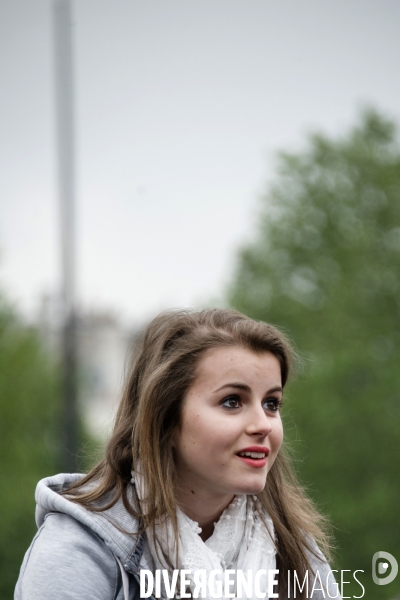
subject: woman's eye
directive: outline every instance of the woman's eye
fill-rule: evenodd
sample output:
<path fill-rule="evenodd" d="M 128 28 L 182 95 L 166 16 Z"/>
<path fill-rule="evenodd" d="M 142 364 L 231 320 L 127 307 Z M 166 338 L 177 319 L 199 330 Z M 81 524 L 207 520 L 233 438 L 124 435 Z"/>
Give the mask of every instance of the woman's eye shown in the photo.
<path fill-rule="evenodd" d="M 282 404 L 282 400 L 272 397 L 274 398 L 268 398 L 263 404 L 264 408 L 269 411 L 272 412 L 278 412 Z"/>
<path fill-rule="evenodd" d="M 232 409 L 239 408 L 240 406 L 240 399 L 236 396 L 230 396 L 226 398 L 225 398 L 221 404 L 223 406 L 227 408 Z"/>

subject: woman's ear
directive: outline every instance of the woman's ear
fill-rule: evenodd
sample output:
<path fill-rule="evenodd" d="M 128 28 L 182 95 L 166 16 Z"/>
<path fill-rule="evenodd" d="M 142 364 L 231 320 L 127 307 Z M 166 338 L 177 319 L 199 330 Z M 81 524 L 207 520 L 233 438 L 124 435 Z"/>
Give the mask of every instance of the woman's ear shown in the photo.
<path fill-rule="evenodd" d="M 178 439 L 181 432 L 180 418 L 179 420 L 176 424 L 171 434 L 170 443 L 170 448 L 174 451 L 175 451 L 178 444 Z"/>
<path fill-rule="evenodd" d="M 175 451 L 176 447 L 176 441 L 177 433 L 177 429 L 176 427 L 172 434 L 171 439 L 170 447 L 172 451 Z"/>

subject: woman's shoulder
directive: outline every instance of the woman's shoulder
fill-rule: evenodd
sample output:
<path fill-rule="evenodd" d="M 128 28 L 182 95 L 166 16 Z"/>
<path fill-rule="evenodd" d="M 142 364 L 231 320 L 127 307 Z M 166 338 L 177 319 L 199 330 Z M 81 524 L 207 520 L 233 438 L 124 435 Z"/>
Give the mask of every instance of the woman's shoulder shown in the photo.
<path fill-rule="evenodd" d="M 38 531 L 24 559 L 15 593 L 15 600 L 30 600 L 34 598 L 55 598 L 62 600 L 65 589 L 65 598 L 112 599 L 122 598 L 121 565 L 129 564 L 129 559 L 133 556 L 140 540 L 137 521 L 125 508 L 122 501 L 118 501 L 110 509 L 100 512 L 89 510 L 62 493 L 84 476 L 80 475 L 61 474 L 39 481 L 36 490 L 36 519 Z"/>
<path fill-rule="evenodd" d="M 15 600 L 31 600 L 39 598 L 81 598 L 97 600 L 101 598 L 116 599 L 121 586 L 118 562 L 115 556 L 94 531 L 67 514 L 57 513 L 48 513 L 45 518 L 25 556 L 15 592 Z"/>

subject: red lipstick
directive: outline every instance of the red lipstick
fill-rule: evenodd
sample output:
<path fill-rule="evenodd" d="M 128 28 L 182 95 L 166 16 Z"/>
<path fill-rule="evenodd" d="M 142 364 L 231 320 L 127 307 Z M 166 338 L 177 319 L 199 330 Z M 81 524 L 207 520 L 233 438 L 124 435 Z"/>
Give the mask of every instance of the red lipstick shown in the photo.
<path fill-rule="evenodd" d="M 268 456 L 270 451 L 269 448 L 261 446 L 251 446 L 242 449 L 235 455 L 246 464 L 251 467 L 256 468 L 261 468 L 265 466 L 267 461 Z"/>

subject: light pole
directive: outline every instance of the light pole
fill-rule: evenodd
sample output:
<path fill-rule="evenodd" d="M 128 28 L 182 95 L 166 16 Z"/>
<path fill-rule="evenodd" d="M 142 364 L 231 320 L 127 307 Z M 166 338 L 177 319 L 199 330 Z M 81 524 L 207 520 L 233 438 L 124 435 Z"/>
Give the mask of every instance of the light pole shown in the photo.
<path fill-rule="evenodd" d="M 71 4 L 70 0 L 54 0 L 54 22 L 56 101 L 57 136 L 60 209 L 62 292 L 62 368 L 63 398 L 62 423 L 62 455 L 63 469 L 68 472 L 76 471 L 76 458 L 78 447 L 77 381 L 77 346 L 76 333 L 77 327 L 75 305 L 75 226 L 74 193 L 75 184 L 74 161 L 74 130 L 73 97 L 72 40 Z"/>

